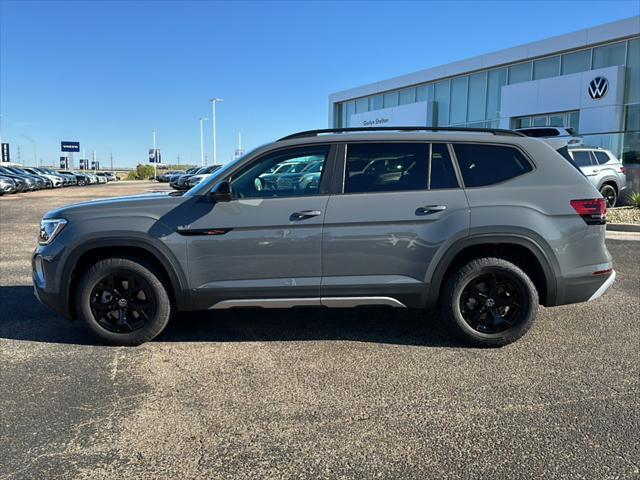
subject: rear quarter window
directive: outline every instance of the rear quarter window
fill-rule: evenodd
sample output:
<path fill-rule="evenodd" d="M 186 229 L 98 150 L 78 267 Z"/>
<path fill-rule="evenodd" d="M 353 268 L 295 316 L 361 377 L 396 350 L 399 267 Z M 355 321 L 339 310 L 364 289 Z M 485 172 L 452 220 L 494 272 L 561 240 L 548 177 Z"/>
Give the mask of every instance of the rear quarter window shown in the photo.
<path fill-rule="evenodd" d="M 572 151 L 571 154 L 576 164 L 580 167 L 584 167 L 591 166 L 593 162 L 589 151 Z"/>
<path fill-rule="evenodd" d="M 529 172 L 533 169 L 530 163 L 519 150 L 513 147 L 494 145 L 468 144 L 453 144 L 454 149 L 463 178 L 466 187 L 479 187 L 496 184 L 519 176 Z"/>
<path fill-rule="evenodd" d="M 604 152 L 601 152 L 597 151 L 593 153 L 597 161 L 600 165 L 604 164 L 610 161 L 610 159 L 608 155 Z"/>

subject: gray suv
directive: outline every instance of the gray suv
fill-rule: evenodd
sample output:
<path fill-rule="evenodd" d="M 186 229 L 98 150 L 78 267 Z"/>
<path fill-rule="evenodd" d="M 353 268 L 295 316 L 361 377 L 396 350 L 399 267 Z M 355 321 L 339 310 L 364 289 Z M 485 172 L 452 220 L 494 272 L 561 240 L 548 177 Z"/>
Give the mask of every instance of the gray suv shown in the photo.
<path fill-rule="evenodd" d="M 599 192 L 575 167 L 544 142 L 508 130 L 395 128 L 319 130 L 294 134 L 257 149 L 227 165 L 184 194 L 158 193 L 82 203 L 46 213 L 42 221 L 39 244 L 33 255 L 33 281 L 37 298 L 69 319 L 78 319 L 103 341 L 118 345 L 136 345 L 157 337 L 176 311 L 213 310 L 247 307 L 275 308 L 388 306 L 398 308 L 437 308 L 451 330 L 470 345 L 499 347 L 519 339 L 532 325 L 539 305 L 551 306 L 595 300 L 613 284 L 615 273 L 605 243 L 606 204 Z M 320 179 L 303 188 L 262 188 L 261 176 L 284 162 L 322 163 Z"/>

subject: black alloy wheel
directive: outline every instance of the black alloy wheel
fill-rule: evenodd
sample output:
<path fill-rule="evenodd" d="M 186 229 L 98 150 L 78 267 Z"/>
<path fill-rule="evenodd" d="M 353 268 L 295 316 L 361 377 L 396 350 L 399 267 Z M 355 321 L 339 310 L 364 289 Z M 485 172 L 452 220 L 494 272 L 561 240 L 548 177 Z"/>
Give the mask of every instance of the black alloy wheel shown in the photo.
<path fill-rule="evenodd" d="M 524 300 L 522 292 L 522 287 L 519 280 L 503 272 L 493 273 L 482 274 L 470 280 L 464 288 L 460 298 L 460 310 L 464 319 L 471 328 L 478 332 L 486 334 L 494 334 L 502 332 L 517 325 L 522 318 Z"/>
<path fill-rule="evenodd" d="M 600 193 L 605 199 L 607 208 L 611 208 L 615 206 L 617 201 L 617 193 L 614 187 L 608 184 L 601 186 Z"/>
<path fill-rule="evenodd" d="M 152 289 L 148 282 L 141 276 L 129 271 L 116 271 L 106 276 L 93 287 L 90 296 L 90 308 L 95 320 L 105 329 L 114 333 L 129 333 L 139 329 L 150 319 L 154 317 L 156 309 L 156 303 Z"/>

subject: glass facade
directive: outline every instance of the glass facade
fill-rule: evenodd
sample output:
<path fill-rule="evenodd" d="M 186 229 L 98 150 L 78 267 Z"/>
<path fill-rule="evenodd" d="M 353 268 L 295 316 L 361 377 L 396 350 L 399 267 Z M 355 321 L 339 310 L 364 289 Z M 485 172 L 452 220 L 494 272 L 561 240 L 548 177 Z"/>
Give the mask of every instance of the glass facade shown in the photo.
<path fill-rule="evenodd" d="M 640 139 L 640 38 L 636 38 L 567 52 L 518 63 L 411 86 L 358 99 L 342 102 L 336 105 L 335 127 L 349 126 L 350 115 L 356 112 L 369 111 L 418 102 L 434 101 L 434 113 L 433 122 L 435 126 L 499 127 L 501 88 L 505 85 L 572 74 L 595 69 L 621 65 L 626 67 L 624 131 L 593 136 L 592 140 L 600 142 L 603 147 L 617 145 L 613 152 L 624 157 L 626 163 L 640 163 L 638 140 Z M 518 119 L 517 124 L 522 126 L 547 125 L 555 126 L 561 121 L 579 131 L 579 112 L 560 112 Z"/>

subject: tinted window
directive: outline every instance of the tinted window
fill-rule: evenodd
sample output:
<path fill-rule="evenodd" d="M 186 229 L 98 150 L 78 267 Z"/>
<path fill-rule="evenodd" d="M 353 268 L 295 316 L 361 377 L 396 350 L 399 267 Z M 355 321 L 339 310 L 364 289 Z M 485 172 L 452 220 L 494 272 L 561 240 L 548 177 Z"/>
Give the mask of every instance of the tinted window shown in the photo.
<path fill-rule="evenodd" d="M 583 167 L 589 166 L 593 163 L 590 155 L 588 151 L 572 151 L 572 155 L 575 162 L 578 166 Z"/>
<path fill-rule="evenodd" d="M 519 176 L 532 170 L 531 165 L 517 149 L 511 147 L 490 145 L 456 144 L 454 148 L 466 187 L 477 187 L 495 184 Z"/>
<path fill-rule="evenodd" d="M 610 159 L 608 155 L 604 152 L 592 152 L 595 156 L 598 163 L 602 165 L 603 164 L 607 163 Z"/>
<path fill-rule="evenodd" d="M 458 188 L 458 182 L 453 167 L 447 146 L 444 144 L 433 144 L 432 151 L 430 181 L 430 189 L 437 189 Z"/>
<path fill-rule="evenodd" d="M 246 168 L 232 179 L 232 192 L 236 198 L 258 198 L 312 195 L 318 194 L 322 171 L 329 150 L 329 146 L 314 146 L 302 148 L 290 149 L 271 153 L 264 156 Z M 312 167 L 309 171 L 305 171 L 305 167 Z"/>
<path fill-rule="evenodd" d="M 432 156 L 431 175 L 429 175 L 429 144 L 421 143 L 373 143 L 371 144 L 352 144 L 348 146 L 344 193 L 355 193 L 418 190 L 431 188 L 432 189 L 457 188 L 458 184 L 446 144 L 433 144 Z"/>

